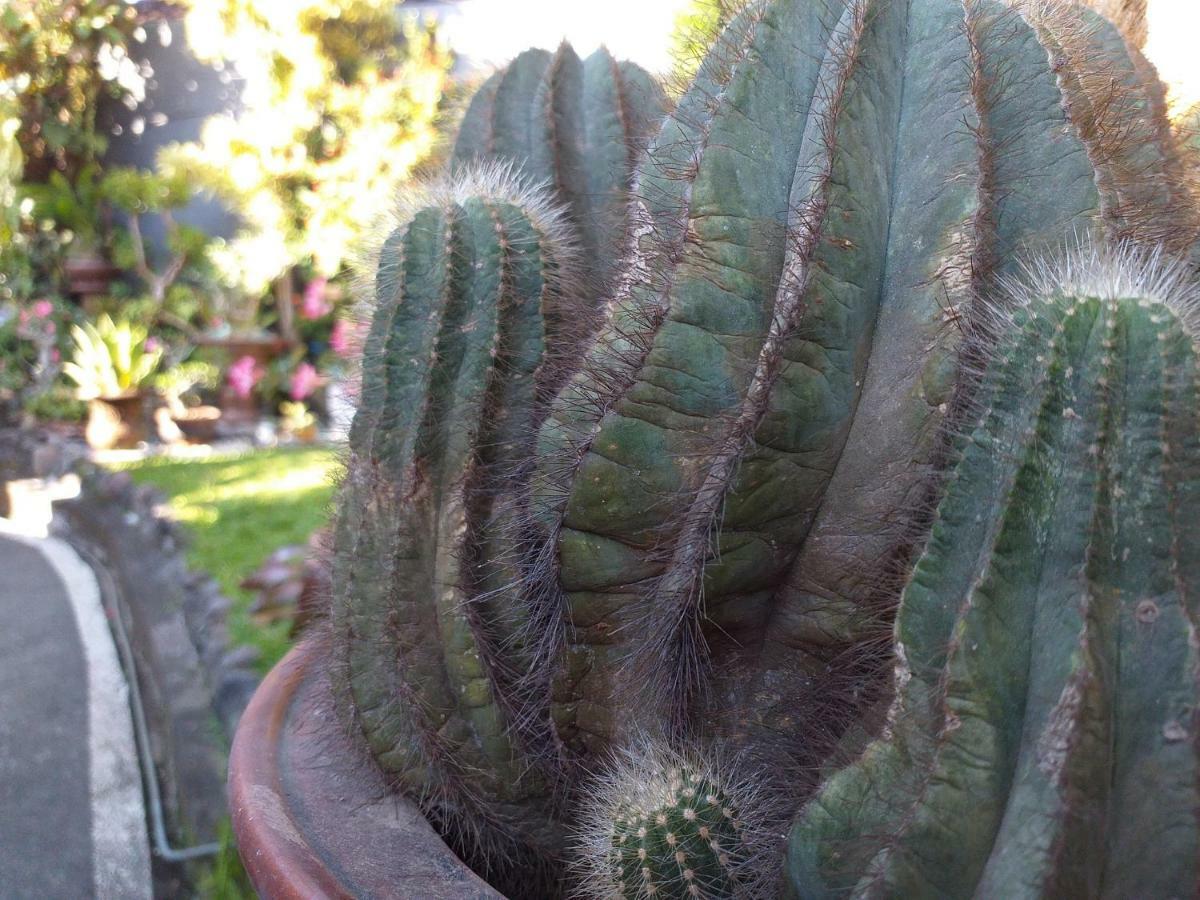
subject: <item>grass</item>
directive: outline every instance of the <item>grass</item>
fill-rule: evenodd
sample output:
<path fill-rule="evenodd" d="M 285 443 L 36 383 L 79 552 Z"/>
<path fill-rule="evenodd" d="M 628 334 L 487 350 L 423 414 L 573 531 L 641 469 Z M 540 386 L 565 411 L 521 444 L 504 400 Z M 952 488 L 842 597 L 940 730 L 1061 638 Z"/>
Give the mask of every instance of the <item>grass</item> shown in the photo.
<path fill-rule="evenodd" d="M 266 626 L 252 622 L 247 611 L 253 597 L 238 584 L 280 546 L 305 543 L 309 536 L 326 522 L 333 490 L 331 477 L 336 465 L 335 452 L 325 448 L 288 448 L 194 459 L 154 458 L 118 467 L 128 471 L 136 483 L 153 485 L 168 497 L 170 514 L 184 525 L 191 539 L 187 554 L 191 565 L 212 575 L 233 603 L 227 621 L 232 644 L 254 646 L 261 652 L 258 667 L 263 674 L 290 649 L 287 621 Z"/>

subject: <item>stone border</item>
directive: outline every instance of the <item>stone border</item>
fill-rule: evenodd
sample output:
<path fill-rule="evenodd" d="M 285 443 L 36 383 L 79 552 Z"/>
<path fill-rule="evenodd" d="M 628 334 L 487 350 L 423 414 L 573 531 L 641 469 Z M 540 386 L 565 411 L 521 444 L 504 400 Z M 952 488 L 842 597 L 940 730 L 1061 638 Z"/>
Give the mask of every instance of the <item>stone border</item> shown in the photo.
<path fill-rule="evenodd" d="M 84 461 L 75 466 L 80 479 L 80 495 L 53 503 L 52 530 L 75 547 L 96 570 L 108 605 L 119 618 L 131 649 L 155 772 L 169 847 L 183 853 L 215 841 L 229 812 L 224 789 L 228 754 L 237 723 L 260 679 L 252 667 L 258 655 L 252 648 L 230 648 L 226 620 L 229 603 L 210 576 L 189 570 L 183 551 L 186 540 L 181 526 L 157 514 L 167 500 L 153 488 L 135 486 L 127 473 L 112 473 Z M 172 896 L 189 889 L 192 873 L 187 863 L 156 853 L 151 857 L 156 896 Z"/>
<path fill-rule="evenodd" d="M 210 575 L 189 568 L 184 552 L 187 538 L 181 525 L 159 514 L 168 499 L 154 488 L 135 485 L 127 473 L 107 471 L 90 463 L 80 463 L 75 467 L 81 478 L 80 497 L 55 503 L 55 530 L 65 530 L 65 537 L 93 541 L 113 565 L 140 567 L 158 587 L 165 585 L 168 593 L 177 595 L 188 637 L 195 650 L 212 697 L 212 704 L 227 739 L 231 741 L 240 716 L 261 679 L 253 668 L 259 656 L 255 647 L 231 647 L 226 620 L 231 603 Z M 142 598 L 136 584 L 121 584 L 130 602 L 160 604 L 165 599 L 160 595 Z M 103 529 L 87 526 L 88 519 L 103 524 Z"/>

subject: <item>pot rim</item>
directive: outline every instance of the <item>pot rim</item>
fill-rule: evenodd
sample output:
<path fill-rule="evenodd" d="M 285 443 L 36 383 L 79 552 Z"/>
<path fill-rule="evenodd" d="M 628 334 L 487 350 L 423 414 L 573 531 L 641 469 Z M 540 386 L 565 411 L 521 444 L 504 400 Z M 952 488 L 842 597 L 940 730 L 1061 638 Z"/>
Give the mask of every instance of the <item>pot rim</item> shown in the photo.
<path fill-rule="evenodd" d="M 241 717 L 229 758 L 228 796 L 234 832 L 246 871 L 261 897 L 312 900 L 327 898 L 405 898 L 503 900 L 502 896 L 471 871 L 444 843 L 412 803 L 390 791 L 380 774 L 351 742 L 330 709 L 325 642 L 310 636 L 294 647 L 264 678 Z"/>

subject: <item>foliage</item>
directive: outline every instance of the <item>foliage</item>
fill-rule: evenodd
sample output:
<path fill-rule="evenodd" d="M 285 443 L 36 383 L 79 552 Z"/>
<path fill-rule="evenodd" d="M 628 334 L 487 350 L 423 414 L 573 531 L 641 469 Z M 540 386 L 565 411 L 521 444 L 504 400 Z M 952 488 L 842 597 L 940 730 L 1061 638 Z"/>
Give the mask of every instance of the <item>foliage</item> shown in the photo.
<path fill-rule="evenodd" d="M 736 0 L 691 0 L 687 5 L 677 13 L 671 38 L 671 48 L 674 65 L 671 82 L 682 91 L 695 75 L 704 57 L 740 6 Z"/>
<path fill-rule="evenodd" d="M 251 295 L 259 295 L 291 266 L 310 261 L 320 275 L 333 276 L 342 270 L 358 241 L 390 203 L 391 188 L 433 147 L 432 127 L 450 58 L 430 29 L 396 19 L 392 0 L 305 0 L 299 4 L 277 0 L 222 0 L 210 3 L 193 3 L 185 21 L 190 45 L 199 57 L 224 65 L 226 54 L 244 82 L 241 116 L 213 118 L 206 124 L 200 142 L 167 150 L 162 159 L 210 185 L 240 214 L 246 226 L 233 242 L 216 254 L 224 275 Z"/>
<path fill-rule="evenodd" d="M 233 603 L 228 621 L 232 643 L 257 647 L 261 654 L 258 664 L 263 673 L 289 649 L 288 622 L 259 627 L 248 613 L 253 596 L 239 586 L 242 580 L 259 568 L 270 554 L 284 545 L 301 544 L 326 521 L 337 454 L 324 448 L 267 450 L 243 455 L 218 455 L 196 460 L 159 458 L 126 465 L 136 483 L 153 485 L 168 496 L 170 514 L 181 522 L 189 535 L 188 560 L 197 569 L 211 573 Z"/>
<path fill-rule="evenodd" d="M 20 186 L 19 193 L 22 199 L 27 198 L 32 202 L 31 214 L 36 220 L 53 222 L 67 245 L 81 253 L 102 251 L 105 236 L 106 194 L 101 167 L 96 163 L 90 162 L 81 166 L 71 181 L 59 171 L 50 172 L 45 183 L 31 183 Z"/>
<path fill-rule="evenodd" d="M 258 895 L 254 890 L 244 869 L 234 841 L 233 830 L 229 819 L 223 819 L 218 827 L 218 841 L 220 849 L 208 865 L 198 864 L 198 868 L 202 866 L 197 886 L 197 895 L 205 900 L 257 900 Z"/>
<path fill-rule="evenodd" d="M 152 172 L 129 167 L 111 167 L 104 176 L 102 187 L 105 199 L 120 213 L 121 227 L 115 228 L 111 255 L 114 263 L 131 274 L 132 292 L 118 297 L 123 313 L 149 325 L 167 326 L 191 338 L 213 319 L 222 294 L 228 289 L 221 283 L 211 259 L 212 250 L 220 244 L 200 229 L 179 222 L 174 214 L 203 193 L 186 171 L 160 164 Z M 144 236 L 146 220 L 157 217 L 163 228 L 165 259 L 155 260 Z"/>
<path fill-rule="evenodd" d="M 159 342 L 152 342 L 145 327 L 126 321 L 115 322 L 109 315 L 102 315 L 94 322 L 85 322 L 72 328 L 74 347 L 72 359 L 63 366 L 64 373 L 75 382 L 83 399 L 120 397 L 135 393 L 148 384 L 162 358 L 163 351 Z"/>
<path fill-rule="evenodd" d="M 11 101 L 19 125 L 16 132 L 26 163 L 26 177 L 40 182 L 53 168 L 72 181 L 79 168 L 97 160 L 107 143 L 95 126 L 99 101 L 104 97 L 134 105 L 144 99 L 145 79 L 152 73 L 131 61 L 127 48 L 145 36 L 141 17 L 135 5 L 117 0 L 8 0 L 0 14 L 0 99 Z"/>
<path fill-rule="evenodd" d="M 59 374 L 65 329 L 62 325 L 70 322 L 73 311 L 46 298 L 42 298 L 30 303 L 0 302 L 0 419 L 5 419 L 16 411 L 30 412 L 42 397 L 51 391 Z"/>
<path fill-rule="evenodd" d="M 38 422 L 83 423 L 87 414 L 87 404 L 78 397 L 77 392 L 60 380 L 51 384 L 46 390 L 27 396 L 23 403 L 23 411 Z"/>
<path fill-rule="evenodd" d="M 198 400 L 198 391 L 211 391 L 217 388 L 220 382 L 220 372 L 217 366 L 210 361 L 196 358 L 161 369 L 153 378 L 153 387 L 161 393 L 170 407 L 175 410 L 186 406 L 185 399 Z"/>

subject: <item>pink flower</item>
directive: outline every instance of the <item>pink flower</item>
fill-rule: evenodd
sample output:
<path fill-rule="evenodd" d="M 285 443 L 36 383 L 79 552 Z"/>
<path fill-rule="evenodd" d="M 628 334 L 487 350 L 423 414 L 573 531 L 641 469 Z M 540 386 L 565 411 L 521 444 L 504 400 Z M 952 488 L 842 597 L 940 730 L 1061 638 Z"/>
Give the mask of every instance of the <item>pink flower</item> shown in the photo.
<path fill-rule="evenodd" d="M 33 304 L 33 313 L 36 318 L 45 318 L 52 314 L 54 310 L 52 302 L 47 299 L 40 299 Z"/>
<path fill-rule="evenodd" d="M 311 395 L 320 382 L 320 378 L 314 366 L 307 362 L 301 362 L 292 374 L 290 381 L 290 396 L 293 401 L 301 401 Z"/>
<path fill-rule="evenodd" d="M 319 277 L 309 282 L 304 291 L 301 308 L 301 315 L 306 319 L 313 320 L 322 318 L 332 312 L 332 306 L 326 299 L 327 278 Z"/>
<path fill-rule="evenodd" d="M 149 336 L 144 343 L 143 348 L 146 353 L 154 353 L 162 348 L 162 342 L 157 338 L 153 336 Z"/>
<path fill-rule="evenodd" d="M 227 382 L 237 396 L 243 398 L 249 397 L 254 388 L 263 377 L 265 373 L 252 356 L 244 355 L 231 365 L 227 372 Z"/>
<path fill-rule="evenodd" d="M 333 352 L 340 356 L 345 356 L 350 348 L 350 336 L 348 327 L 343 319 L 337 319 L 334 323 L 329 338 L 329 345 Z"/>
<path fill-rule="evenodd" d="M 58 348 L 52 348 L 51 353 L 51 359 L 54 364 L 57 364 L 61 362 L 61 354 Z"/>

